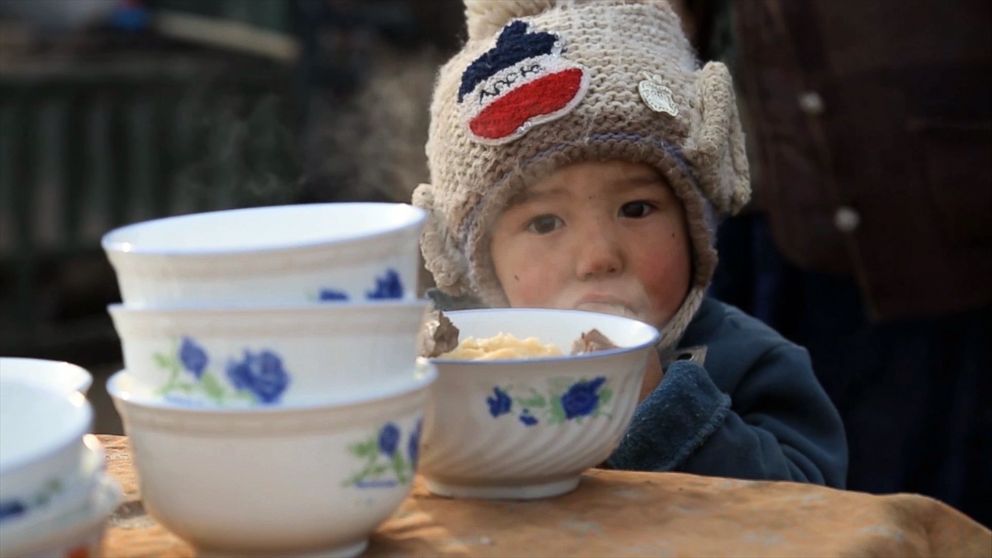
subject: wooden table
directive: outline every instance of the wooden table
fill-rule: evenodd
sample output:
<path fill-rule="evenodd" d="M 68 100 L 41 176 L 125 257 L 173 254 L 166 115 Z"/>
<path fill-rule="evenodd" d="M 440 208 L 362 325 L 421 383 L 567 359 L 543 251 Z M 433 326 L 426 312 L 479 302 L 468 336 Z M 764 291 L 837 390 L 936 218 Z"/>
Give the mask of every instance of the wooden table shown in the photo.
<path fill-rule="evenodd" d="M 444 499 L 429 494 L 420 480 L 398 511 L 373 534 L 366 556 L 553 556 L 557 557 L 614 556 L 963 556 L 992 557 L 992 533 L 964 515 L 930 498 L 905 494 L 878 496 L 786 482 L 754 482 L 671 473 L 640 473 L 590 469 L 574 493 L 541 501 L 492 501 Z M 125 436 L 99 436 L 106 447 L 109 473 L 121 483 L 126 498 L 111 520 L 103 549 L 106 557 L 194 557 L 193 549 L 163 528 L 145 513 Z"/>

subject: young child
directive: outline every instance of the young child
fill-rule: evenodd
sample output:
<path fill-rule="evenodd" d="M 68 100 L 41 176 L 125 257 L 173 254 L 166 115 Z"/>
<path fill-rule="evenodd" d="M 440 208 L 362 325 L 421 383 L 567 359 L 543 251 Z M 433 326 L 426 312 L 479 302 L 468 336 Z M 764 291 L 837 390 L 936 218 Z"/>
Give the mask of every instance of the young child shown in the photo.
<path fill-rule="evenodd" d="M 627 315 L 655 325 L 662 333 L 657 356 L 648 367 L 640 402 L 628 431 L 606 465 L 621 469 L 685 472 L 753 479 L 778 479 L 844 486 L 847 456 L 841 419 L 815 379 L 807 353 L 755 319 L 704 295 L 717 262 L 713 244 L 716 213 L 736 212 L 750 195 L 747 161 L 729 73 L 721 63 L 709 63 L 700 69 L 675 13 L 665 1 L 599 0 L 466 0 L 469 41 L 440 71 L 433 98 L 427 148 L 432 184 L 421 184 L 412 195 L 414 204 L 430 211 L 421 249 L 439 290 L 433 297 L 442 309 L 471 305 L 575 308 Z"/>

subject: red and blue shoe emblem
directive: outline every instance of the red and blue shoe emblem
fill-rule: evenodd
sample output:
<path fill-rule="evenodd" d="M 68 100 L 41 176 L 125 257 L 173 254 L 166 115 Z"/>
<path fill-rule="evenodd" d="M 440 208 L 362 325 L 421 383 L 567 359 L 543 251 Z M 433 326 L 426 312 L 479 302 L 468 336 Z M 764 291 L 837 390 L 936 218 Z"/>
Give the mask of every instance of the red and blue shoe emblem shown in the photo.
<path fill-rule="evenodd" d="M 473 61 L 463 73 L 458 98 L 469 135 L 473 140 L 488 144 L 502 144 L 515 140 L 537 125 L 557 119 L 569 113 L 582 99 L 589 87 L 589 73 L 587 69 L 562 57 L 563 45 L 560 36 L 546 32 L 529 32 L 527 22 L 513 21 L 503 28 L 494 47 Z"/>

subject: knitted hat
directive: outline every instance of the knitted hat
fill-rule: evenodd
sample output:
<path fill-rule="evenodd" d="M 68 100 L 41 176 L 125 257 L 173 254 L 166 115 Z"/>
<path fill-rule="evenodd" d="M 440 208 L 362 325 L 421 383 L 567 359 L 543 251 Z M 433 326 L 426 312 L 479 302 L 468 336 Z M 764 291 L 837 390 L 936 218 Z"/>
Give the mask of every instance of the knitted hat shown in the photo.
<path fill-rule="evenodd" d="M 430 213 L 421 244 L 425 262 L 439 289 L 452 296 L 474 296 L 489 307 L 509 305 L 495 274 L 489 251 L 489 230 L 510 199 L 527 185 L 564 166 L 581 161 L 623 160 L 651 165 L 663 174 L 685 207 L 693 258 L 691 289 L 679 310 L 664 328 L 661 348 L 674 347 L 698 308 L 715 269 L 714 222 L 708 207 L 724 214 L 738 211 L 750 196 L 748 169 L 730 76 L 724 64 L 709 62 L 701 69 L 671 7 L 663 0 L 465 0 L 469 36 L 466 46 L 440 69 L 431 106 L 431 123 L 426 148 L 432 183 L 416 187 L 412 202 Z"/>

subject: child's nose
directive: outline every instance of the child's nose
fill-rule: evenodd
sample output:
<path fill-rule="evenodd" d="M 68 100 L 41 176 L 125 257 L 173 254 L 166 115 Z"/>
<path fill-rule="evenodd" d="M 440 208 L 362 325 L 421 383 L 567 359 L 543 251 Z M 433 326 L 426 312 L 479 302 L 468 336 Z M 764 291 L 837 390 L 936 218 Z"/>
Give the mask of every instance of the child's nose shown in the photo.
<path fill-rule="evenodd" d="M 576 261 L 576 274 L 578 278 L 584 280 L 619 273 L 623 268 L 622 250 L 616 238 L 606 232 L 598 231 L 588 235 L 579 243 Z"/>

